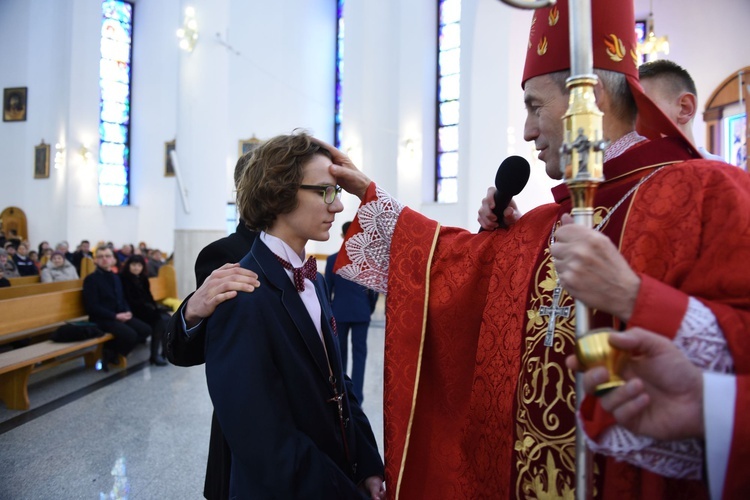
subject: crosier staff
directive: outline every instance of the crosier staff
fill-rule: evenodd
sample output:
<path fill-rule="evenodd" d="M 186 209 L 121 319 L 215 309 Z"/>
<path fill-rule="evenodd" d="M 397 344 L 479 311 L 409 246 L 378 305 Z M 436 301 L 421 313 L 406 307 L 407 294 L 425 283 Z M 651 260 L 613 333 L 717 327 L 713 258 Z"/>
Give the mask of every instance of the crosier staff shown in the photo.
<path fill-rule="evenodd" d="M 571 65 L 571 75 L 566 81 L 566 86 L 569 90 L 569 106 L 563 118 L 565 135 L 562 150 L 560 167 L 571 195 L 574 223 L 590 228 L 593 227 L 594 199 L 598 186 L 603 180 L 603 151 L 607 143 L 603 139 L 602 113 L 596 104 L 594 90 L 599 78 L 593 73 L 592 23 L 590 0 L 569 0 L 569 21 Z M 576 498 L 582 500 L 589 498 L 592 475 L 591 457 L 585 443 L 583 429 L 576 427 Z M 581 300 L 576 300 L 576 338 L 578 343 L 590 330 L 590 313 L 588 308 Z M 526 9 L 544 8 L 555 4 L 555 0 L 499 0 L 514 7 Z M 579 371 L 576 375 L 576 405 L 578 410 L 585 394 L 582 375 Z"/>

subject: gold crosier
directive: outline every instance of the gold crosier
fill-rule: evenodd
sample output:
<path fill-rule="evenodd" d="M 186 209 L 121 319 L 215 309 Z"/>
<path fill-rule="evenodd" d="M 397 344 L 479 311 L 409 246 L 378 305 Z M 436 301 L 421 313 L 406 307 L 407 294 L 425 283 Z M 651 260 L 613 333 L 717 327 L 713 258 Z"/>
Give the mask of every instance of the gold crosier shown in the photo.
<path fill-rule="evenodd" d="M 598 186 L 603 180 L 603 150 L 606 144 L 603 138 L 602 114 L 595 102 L 594 88 L 598 80 L 593 71 L 593 59 L 591 13 L 591 0 L 569 0 L 569 21 L 571 68 L 571 76 L 565 81 L 569 92 L 569 106 L 563 118 L 564 132 L 563 152 L 561 156 L 562 168 L 572 201 L 572 215 L 576 224 L 592 228 L 594 213 L 593 201 Z M 590 454 L 587 450 L 582 429 L 576 428 L 576 481 L 575 498 L 581 500 L 590 498 L 592 471 Z M 590 314 L 587 306 L 576 299 L 576 340 L 588 333 L 590 326 Z M 556 0 L 499 0 L 517 8 L 536 9 L 553 5 Z M 584 395 L 582 374 L 578 373 L 576 377 L 576 407 L 579 407 Z"/>

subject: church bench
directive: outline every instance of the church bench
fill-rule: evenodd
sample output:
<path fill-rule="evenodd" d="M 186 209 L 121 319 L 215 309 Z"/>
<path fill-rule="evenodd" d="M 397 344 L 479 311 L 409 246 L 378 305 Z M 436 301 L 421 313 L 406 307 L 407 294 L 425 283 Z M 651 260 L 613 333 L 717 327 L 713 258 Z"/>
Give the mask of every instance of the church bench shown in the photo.
<path fill-rule="evenodd" d="M 177 292 L 176 275 L 174 266 L 167 264 L 160 266 L 157 276 L 149 278 L 149 285 L 151 293 L 155 301 L 159 302 L 167 298 L 178 298 Z"/>
<path fill-rule="evenodd" d="M 83 357 L 87 368 L 93 368 L 102 356 L 103 343 L 113 339 L 112 335 L 108 333 L 100 337 L 74 342 L 58 343 L 49 340 L 13 350 L 0 354 L 0 398 L 10 410 L 27 410 L 30 405 L 28 393 L 28 380 L 31 374 L 53 367 L 68 361 Z"/>
<path fill-rule="evenodd" d="M 82 280 L 70 280 L 68 281 L 63 281 L 47 283 L 38 283 L 0 288 L 0 300 L 53 292 L 70 289 L 81 288 L 82 284 Z"/>
<path fill-rule="evenodd" d="M 108 333 L 101 337 L 79 341 L 62 343 L 47 341 L 37 342 L 27 346 L 14 349 L 0 354 L 0 397 L 9 409 L 24 410 L 29 408 L 29 402 L 27 384 L 31 374 L 83 356 L 86 367 L 93 367 L 102 355 L 103 344 L 114 337 Z M 23 339 L 37 340 L 45 334 L 49 334 L 67 321 L 83 320 L 87 319 L 83 304 L 82 287 L 0 300 L 0 345 Z M 125 357 L 120 357 L 120 367 L 126 367 Z"/>
<path fill-rule="evenodd" d="M 12 287 L 24 285 L 36 284 L 41 283 L 41 279 L 40 275 L 34 275 L 32 276 L 24 276 L 20 277 L 8 278 L 9 281 Z"/>

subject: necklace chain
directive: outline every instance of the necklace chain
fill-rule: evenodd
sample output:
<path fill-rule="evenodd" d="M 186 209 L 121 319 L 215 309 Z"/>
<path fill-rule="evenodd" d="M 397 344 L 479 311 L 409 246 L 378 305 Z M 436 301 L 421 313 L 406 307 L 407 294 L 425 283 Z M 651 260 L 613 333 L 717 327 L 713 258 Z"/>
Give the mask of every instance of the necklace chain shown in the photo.
<path fill-rule="evenodd" d="M 642 178 L 633 186 L 627 192 L 611 209 L 606 215 L 594 228 L 595 231 L 601 231 L 604 226 L 617 209 L 644 183 L 663 168 L 665 166 L 661 166 Z M 550 247 L 555 241 L 555 232 L 558 221 L 554 221 L 549 240 Z M 553 265 L 554 263 L 554 259 L 552 259 Z"/>

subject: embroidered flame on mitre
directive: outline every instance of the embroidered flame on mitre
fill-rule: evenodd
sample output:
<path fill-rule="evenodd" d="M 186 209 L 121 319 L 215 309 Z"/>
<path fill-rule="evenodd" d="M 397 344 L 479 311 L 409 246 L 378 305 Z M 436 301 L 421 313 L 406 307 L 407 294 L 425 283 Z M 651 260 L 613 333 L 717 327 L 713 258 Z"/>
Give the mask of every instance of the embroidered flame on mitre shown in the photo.
<path fill-rule="evenodd" d="M 539 43 L 537 47 L 537 54 L 541 56 L 547 53 L 548 45 L 547 37 L 543 36 Z"/>
<path fill-rule="evenodd" d="M 531 26 L 530 31 L 528 43 L 528 48 L 529 50 L 533 47 L 532 40 L 534 38 L 535 32 L 535 26 L 537 19 L 536 13 L 535 13 L 532 18 Z"/>
<path fill-rule="evenodd" d="M 549 26 L 555 26 L 558 22 L 560 18 L 560 14 L 558 6 L 554 6 L 550 11 L 549 15 L 548 16 L 548 20 Z"/>
<path fill-rule="evenodd" d="M 638 67 L 640 58 L 640 54 L 638 50 L 633 48 L 630 52 L 630 53 L 633 63 L 636 67 Z"/>
<path fill-rule="evenodd" d="M 614 34 L 610 34 L 604 41 L 606 48 L 606 52 L 610 59 L 616 62 L 622 61 L 625 57 L 627 53 L 623 41 Z"/>

